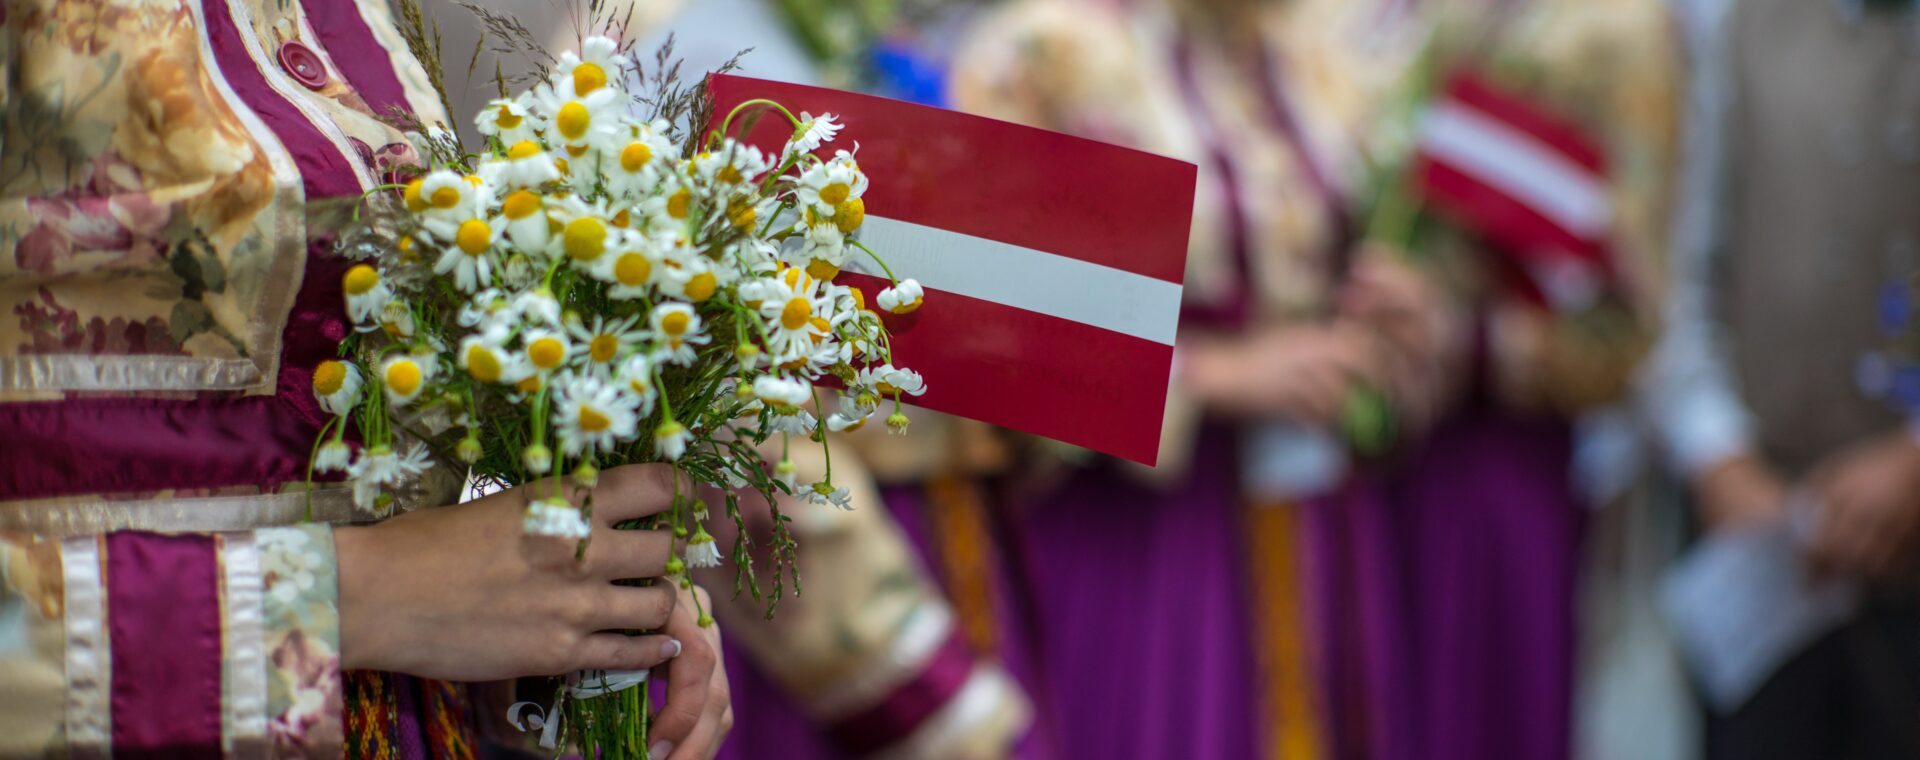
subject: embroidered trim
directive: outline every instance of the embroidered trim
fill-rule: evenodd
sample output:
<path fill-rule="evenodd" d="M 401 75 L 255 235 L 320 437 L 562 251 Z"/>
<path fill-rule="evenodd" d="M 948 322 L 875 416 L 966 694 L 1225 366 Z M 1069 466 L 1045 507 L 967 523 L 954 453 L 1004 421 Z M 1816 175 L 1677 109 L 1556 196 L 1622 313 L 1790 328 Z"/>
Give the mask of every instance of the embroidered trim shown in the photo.
<path fill-rule="evenodd" d="M 111 666 L 105 606 L 104 574 L 98 537 L 90 536 L 63 541 L 62 560 L 64 579 L 64 615 L 67 686 L 65 727 L 69 756 L 78 760 L 104 760 L 112 756 L 111 733 Z"/>
<path fill-rule="evenodd" d="M 173 499 L 163 498 L 103 502 L 96 497 L 61 497 L 52 499 L 0 502 L 0 529 L 53 537 L 84 536 L 123 530 L 158 532 L 210 532 L 244 530 L 306 522 L 309 498 L 304 490 L 283 493 Z M 347 523 L 357 519 L 348 489 L 336 486 L 317 487 L 312 496 L 312 521 L 318 523 Z"/>

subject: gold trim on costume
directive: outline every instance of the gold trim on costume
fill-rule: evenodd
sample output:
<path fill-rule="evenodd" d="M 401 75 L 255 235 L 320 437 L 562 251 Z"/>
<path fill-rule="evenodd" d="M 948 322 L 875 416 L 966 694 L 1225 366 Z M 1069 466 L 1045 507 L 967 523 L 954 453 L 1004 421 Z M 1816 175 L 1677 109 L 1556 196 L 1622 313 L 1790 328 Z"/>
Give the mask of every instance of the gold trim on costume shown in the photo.
<path fill-rule="evenodd" d="M 160 532 L 212 532 L 246 530 L 307 522 L 308 499 L 305 490 L 285 493 L 185 498 L 159 498 L 108 502 L 93 496 L 10 502 L 0 502 L 0 529 L 54 537 L 85 536 L 121 530 Z M 349 490 L 342 487 L 316 488 L 312 498 L 312 521 L 320 523 L 347 523 L 358 519 Z"/>

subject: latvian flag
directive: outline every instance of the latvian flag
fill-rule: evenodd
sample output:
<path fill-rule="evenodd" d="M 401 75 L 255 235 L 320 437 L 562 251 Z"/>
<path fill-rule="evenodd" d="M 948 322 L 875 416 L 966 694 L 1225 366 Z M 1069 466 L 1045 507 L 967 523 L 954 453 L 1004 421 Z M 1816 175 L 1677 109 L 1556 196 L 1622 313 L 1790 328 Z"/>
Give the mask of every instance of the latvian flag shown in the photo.
<path fill-rule="evenodd" d="M 872 182 L 864 197 L 868 215 L 859 237 L 885 258 L 898 276 L 916 278 L 926 290 L 926 306 L 907 316 L 886 315 L 897 359 L 925 375 L 929 388 L 917 405 L 1033 433 L 1152 465 L 1156 458 L 1178 321 L 1196 168 L 1176 160 L 977 116 L 840 91 L 723 75 L 709 80 L 716 115 L 752 98 L 769 98 L 795 111 L 839 116 L 845 127 L 828 149 L 852 149 Z M 748 138 L 759 147 L 776 151 L 792 133 L 784 117 L 762 115 Z M 886 285 L 878 267 L 855 252 L 842 276 L 871 295 Z"/>
<path fill-rule="evenodd" d="M 1415 175 L 1424 202 L 1482 237 L 1524 274 L 1531 294 L 1556 310 L 1575 311 L 1591 306 L 1605 289 L 1611 276 L 1610 237 L 1614 217 L 1603 150 L 1580 128 L 1512 94 L 1496 90 L 1469 73 L 1453 75 L 1423 116 L 1419 125 Z"/>

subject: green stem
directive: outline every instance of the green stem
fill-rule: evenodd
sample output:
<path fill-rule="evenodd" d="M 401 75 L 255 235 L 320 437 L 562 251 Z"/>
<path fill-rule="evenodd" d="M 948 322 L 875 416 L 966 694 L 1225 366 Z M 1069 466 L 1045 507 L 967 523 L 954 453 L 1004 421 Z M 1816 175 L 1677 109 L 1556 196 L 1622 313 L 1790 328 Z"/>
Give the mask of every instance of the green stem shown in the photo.
<path fill-rule="evenodd" d="M 890 268 L 882 258 L 875 252 L 863 243 L 857 240 L 849 239 L 848 242 L 863 251 L 877 263 L 886 274 L 891 282 L 897 286 L 898 280 Z"/>
<path fill-rule="evenodd" d="M 313 492 L 314 486 L 313 477 L 315 460 L 318 452 L 325 441 L 329 430 L 344 418 L 339 416 L 330 416 L 329 420 L 323 426 L 315 442 L 309 458 L 306 473 L 306 510 L 303 522 L 311 523 L 313 518 Z M 345 425 L 341 425 L 342 431 Z"/>

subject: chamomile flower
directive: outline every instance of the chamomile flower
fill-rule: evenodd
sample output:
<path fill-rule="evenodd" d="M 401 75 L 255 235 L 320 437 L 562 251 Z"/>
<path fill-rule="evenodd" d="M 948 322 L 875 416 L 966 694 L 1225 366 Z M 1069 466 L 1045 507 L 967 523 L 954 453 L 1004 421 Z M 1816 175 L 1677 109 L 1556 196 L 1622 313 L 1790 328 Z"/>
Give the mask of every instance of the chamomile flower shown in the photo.
<path fill-rule="evenodd" d="M 489 172 L 501 187 L 520 189 L 534 188 L 560 178 L 562 174 L 555 162 L 556 158 L 547 152 L 541 144 L 531 139 L 523 139 L 509 145 L 504 161 L 489 163 Z"/>
<path fill-rule="evenodd" d="M 380 320 L 380 328 L 391 339 L 402 342 L 412 341 L 417 331 L 417 321 L 411 308 L 404 300 L 390 300 L 383 309 Z"/>
<path fill-rule="evenodd" d="M 646 338 L 646 332 L 636 328 L 637 315 L 609 320 L 605 315 L 596 315 L 590 325 L 582 320 L 572 320 L 568 326 L 568 331 L 575 340 L 586 347 L 577 359 L 584 364 L 588 373 L 595 377 L 604 378 L 612 375 L 617 362 L 623 357 L 629 355 L 637 344 Z"/>
<path fill-rule="evenodd" d="M 551 115 L 546 134 L 547 139 L 567 148 L 580 147 L 602 149 L 618 142 L 620 134 L 617 128 L 622 110 L 621 95 L 611 88 L 602 87 L 580 93 L 581 80 L 568 75 L 551 87 L 542 87 L 535 91 L 534 99 L 540 111 Z"/>
<path fill-rule="evenodd" d="M 685 426 L 669 418 L 655 429 L 654 434 L 656 452 L 663 460 L 676 461 L 684 455 L 691 436 Z"/>
<path fill-rule="evenodd" d="M 492 255 L 502 237 L 502 226 L 498 222 L 476 217 L 463 220 L 454 228 L 449 245 L 434 266 L 435 274 L 453 275 L 454 286 L 464 292 L 474 292 L 491 284 L 493 272 Z"/>
<path fill-rule="evenodd" d="M 812 166 L 801 173 L 793 190 L 795 198 L 803 207 L 820 217 L 832 218 L 845 202 L 862 197 L 868 185 L 868 180 L 851 159 L 851 155 L 842 150 L 837 159 Z"/>
<path fill-rule="evenodd" d="M 698 568 L 718 567 L 721 563 L 721 554 L 713 537 L 705 530 L 704 526 L 696 523 L 693 534 L 688 540 L 686 551 L 686 563 L 689 567 Z"/>
<path fill-rule="evenodd" d="M 560 250 L 580 266 L 591 267 L 611 250 L 621 246 L 628 232 L 611 222 L 613 215 L 603 204 L 590 204 L 571 198 L 555 210 L 555 218 L 561 223 Z"/>
<path fill-rule="evenodd" d="M 651 359 L 657 362 L 685 365 L 690 365 L 696 358 L 694 346 L 706 345 L 712 338 L 705 334 L 703 320 L 690 304 L 675 302 L 668 302 L 655 307 L 650 316 L 651 336 L 657 342 Z"/>
<path fill-rule="evenodd" d="M 884 364 L 876 367 L 863 368 L 856 376 L 856 384 L 872 388 L 886 396 L 895 396 L 902 395 L 919 396 L 925 393 L 924 380 L 920 374 L 909 369 L 897 368 L 891 364 Z"/>
<path fill-rule="evenodd" d="M 432 378 L 434 363 L 429 357 L 418 357 L 406 354 L 397 354 L 386 360 L 382 365 L 380 374 L 389 402 L 394 405 L 403 405 L 411 402 L 418 397 Z"/>
<path fill-rule="evenodd" d="M 656 272 L 661 270 L 660 263 L 650 246 L 640 245 L 638 239 L 630 239 L 627 243 L 601 259 L 588 273 L 609 284 L 608 297 L 623 300 L 645 299 L 649 296 Z"/>
<path fill-rule="evenodd" d="M 871 414 L 862 414 L 856 411 L 844 408 L 829 415 L 827 419 L 827 425 L 829 430 L 836 433 L 856 431 L 865 425 Z"/>
<path fill-rule="evenodd" d="M 526 359 L 535 371 L 542 374 L 556 371 L 566 364 L 574 349 L 566 334 L 557 330 L 541 328 L 527 331 L 524 336 Z"/>
<path fill-rule="evenodd" d="M 628 61 L 619 57 L 618 44 L 610 38 L 595 35 L 582 40 L 580 52 L 566 51 L 561 54 L 556 73 L 571 81 L 573 95 L 584 96 L 600 90 L 612 82 L 618 82 L 625 70 Z"/>
<path fill-rule="evenodd" d="M 526 291 L 515 297 L 512 306 L 515 312 L 536 324 L 552 326 L 561 326 L 561 308 L 557 299 L 551 291 L 543 286 L 530 291 Z"/>
<path fill-rule="evenodd" d="M 724 138 L 717 149 L 697 155 L 694 160 L 695 174 L 703 184 L 722 190 L 751 189 L 746 187 L 751 181 L 771 168 L 765 154 L 754 147 L 730 138 Z"/>
<path fill-rule="evenodd" d="M 661 270 L 658 284 L 662 292 L 669 296 L 697 303 L 703 302 L 715 295 L 721 287 L 729 283 L 721 278 L 732 279 L 728 270 L 716 266 L 711 259 L 685 248 L 683 240 L 681 245 L 668 249 L 667 255 L 661 259 L 666 268 Z"/>
<path fill-rule="evenodd" d="M 382 313 L 387 303 L 392 298 L 392 293 L 376 269 L 368 264 L 357 264 L 350 268 L 343 277 L 343 289 L 346 299 L 349 316 L 356 325 L 368 326 Z"/>
<path fill-rule="evenodd" d="M 850 252 L 847 237 L 830 219 L 816 219 L 814 224 L 806 227 L 803 242 L 798 252 L 797 264 L 804 267 L 816 276 L 825 279 L 837 274 L 845 264 Z"/>
<path fill-rule="evenodd" d="M 359 402 L 364 381 L 358 368 L 350 363 L 330 360 L 322 362 L 315 370 L 312 383 L 315 397 L 327 411 L 337 416 L 347 417 Z"/>
<path fill-rule="evenodd" d="M 798 490 L 797 479 L 798 467 L 790 458 L 783 457 L 781 461 L 775 465 L 774 472 L 775 480 L 785 485 L 789 494 Z"/>
<path fill-rule="evenodd" d="M 521 251 L 545 256 L 553 237 L 544 199 L 538 194 L 528 189 L 519 189 L 511 192 L 503 199 L 501 211 L 507 238 Z"/>
<path fill-rule="evenodd" d="M 479 383 L 513 385 L 531 373 L 531 368 L 523 358 L 508 351 L 491 335 L 482 334 L 469 336 L 462 341 L 459 357 L 459 367 Z"/>
<path fill-rule="evenodd" d="M 525 448 L 522 453 L 522 464 L 529 473 L 536 475 L 543 475 L 551 471 L 553 465 L 551 449 L 542 444 L 536 443 Z"/>
<path fill-rule="evenodd" d="M 624 144 L 618 147 L 617 159 L 607 171 L 608 191 L 617 196 L 637 197 L 658 183 L 660 160 L 673 155 L 674 149 L 662 133 L 666 125 L 663 121 L 650 124 L 633 124 L 628 127 L 628 135 Z"/>
<path fill-rule="evenodd" d="M 805 382 L 768 375 L 762 375 L 754 379 L 752 390 L 755 397 L 774 408 L 803 406 L 811 397 L 811 386 Z"/>
<path fill-rule="evenodd" d="M 636 436 L 639 416 L 635 399 L 629 394 L 622 393 L 619 387 L 590 376 L 564 376 L 556 385 L 554 426 L 562 451 L 574 458 L 590 450 L 608 451 L 612 449 L 617 441 L 630 440 Z"/>
<path fill-rule="evenodd" d="M 916 280 L 910 278 L 901 280 L 893 286 L 882 290 L 876 298 L 876 304 L 880 307 L 896 314 L 909 314 L 920 308 L 924 301 L 924 290 Z"/>
<path fill-rule="evenodd" d="M 521 141 L 534 139 L 538 125 L 533 118 L 523 98 L 501 98 L 491 101 L 477 116 L 475 121 L 478 132 L 485 136 L 495 138 L 503 145 L 512 145 Z"/>
<path fill-rule="evenodd" d="M 484 332 L 499 332 L 503 334 L 510 329 L 510 322 L 517 317 L 503 291 L 496 289 L 487 289 L 476 294 L 463 305 L 456 317 L 456 323 L 465 328 L 480 328 Z"/>
<path fill-rule="evenodd" d="M 380 504 L 382 491 L 402 484 L 409 478 L 423 474 L 429 463 L 425 448 L 417 445 L 403 455 L 396 455 L 390 446 L 381 445 L 362 451 L 360 456 L 348 469 L 355 505 L 364 510 L 371 510 Z"/>
<path fill-rule="evenodd" d="M 560 495 L 531 502 L 523 515 L 522 528 L 525 535 L 543 536 L 573 540 L 585 540 L 591 535 L 591 524 L 581 511 Z"/>
<path fill-rule="evenodd" d="M 638 400 L 638 413 L 643 417 L 651 413 L 658 394 L 652 374 L 652 363 L 644 354 L 636 354 L 626 359 L 621 366 L 617 379 Z"/>
<path fill-rule="evenodd" d="M 852 509 L 849 489 L 845 487 L 834 488 L 829 482 L 820 482 L 814 484 L 805 495 L 804 499 L 810 503 L 822 505 L 830 504 L 844 511 L 848 511 Z"/>
<path fill-rule="evenodd" d="M 810 153 L 826 143 L 831 142 L 843 127 L 832 114 L 822 114 L 819 118 L 802 111 L 801 122 L 788 142 L 783 159 L 796 153 Z"/>
<path fill-rule="evenodd" d="M 768 430 L 773 433 L 778 433 L 793 436 L 811 436 L 818 424 L 818 420 L 807 410 L 789 407 L 784 411 L 775 414 L 770 418 Z"/>
<path fill-rule="evenodd" d="M 775 363 L 781 365 L 809 356 L 814 349 L 815 337 L 824 337 L 826 332 L 816 320 L 819 303 L 816 281 L 799 269 L 789 268 L 777 278 L 759 281 L 770 284 L 760 286 L 757 294 L 761 296 L 760 312 L 769 322 L 767 329 L 769 350 Z"/>
<path fill-rule="evenodd" d="M 430 173 L 423 178 L 420 193 L 427 206 L 423 213 L 427 219 L 432 220 L 447 217 L 460 220 L 479 214 L 491 203 L 491 186 L 478 176 L 461 174 L 453 171 L 442 169 Z"/>
<path fill-rule="evenodd" d="M 651 196 L 641 202 L 639 207 L 642 213 L 659 226 L 668 227 L 683 225 L 691 218 L 700 201 L 688 179 L 680 169 L 676 169 L 662 174 L 659 185 Z"/>
<path fill-rule="evenodd" d="M 350 468 L 352 453 L 350 447 L 342 440 L 338 438 L 332 438 L 325 442 L 320 448 L 313 461 L 314 471 L 321 473 L 344 472 Z"/>

